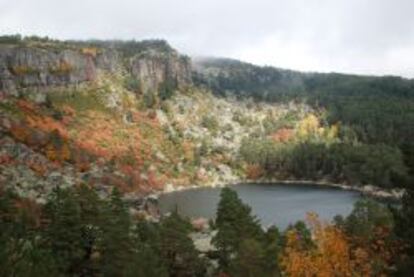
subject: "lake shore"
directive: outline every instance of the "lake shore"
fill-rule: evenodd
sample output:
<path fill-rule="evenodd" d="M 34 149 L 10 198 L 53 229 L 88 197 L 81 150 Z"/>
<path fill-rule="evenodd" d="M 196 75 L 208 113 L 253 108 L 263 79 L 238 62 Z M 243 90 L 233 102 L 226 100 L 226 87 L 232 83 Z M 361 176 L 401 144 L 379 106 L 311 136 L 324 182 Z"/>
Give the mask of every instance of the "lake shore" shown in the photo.
<path fill-rule="evenodd" d="M 372 185 L 354 186 L 346 184 L 334 183 L 323 180 L 318 181 L 310 180 L 291 180 L 269 179 L 250 180 L 248 179 L 240 179 L 238 180 L 233 180 L 226 182 L 213 182 L 209 184 L 205 185 L 177 186 L 167 185 L 163 191 L 156 192 L 149 195 L 148 197 L 153 197 L 158 198 L 160 195 L 179 191 L 195 189 L 206 188 L 212 188 L 229 186 L 233 186 L 241 184 L 287 184 L 285 185 L 294 184 L 314 186 L 329 187 L 345 190 L 349 190 L 359 192 L 363 195 L 376 198 L 398 201 L 403 197 L 405 190 L 397 188 L 389 190 L 381 188 L 377 186 Z"/>

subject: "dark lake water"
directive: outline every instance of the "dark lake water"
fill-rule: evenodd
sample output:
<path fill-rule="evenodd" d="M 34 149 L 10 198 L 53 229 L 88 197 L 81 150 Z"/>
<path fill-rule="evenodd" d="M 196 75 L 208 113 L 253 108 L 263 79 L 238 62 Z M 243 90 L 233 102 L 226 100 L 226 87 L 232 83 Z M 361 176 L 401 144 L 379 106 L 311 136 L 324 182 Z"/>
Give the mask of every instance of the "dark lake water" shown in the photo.
<path fill-rule="evenodd" d="M 308 211 L 312 211 L 318 213 L 321 219 L 330 220 L 337 214 L 348 215 L 352 210 L 353 204 L 361 197 L 358 192 L 342 190 L 341 189 L 312 185 L 290 184 L 240 184 L 231 187 L 236 190 L 240 198 L 252 208 L 252 212 L 259 218 L 263 226 L 267 227 L 273 224 L 283 229 L 291 223 L 304 219 Z M 219 199 L 221 188 L 201 188 L 189 190 L 181 191 L 160 195 L 159 202 L 161 213 L 172 212 L 177 206 L 179 214 L 194 218 L 198 217 L 215 218 L 216 209 Z"/>

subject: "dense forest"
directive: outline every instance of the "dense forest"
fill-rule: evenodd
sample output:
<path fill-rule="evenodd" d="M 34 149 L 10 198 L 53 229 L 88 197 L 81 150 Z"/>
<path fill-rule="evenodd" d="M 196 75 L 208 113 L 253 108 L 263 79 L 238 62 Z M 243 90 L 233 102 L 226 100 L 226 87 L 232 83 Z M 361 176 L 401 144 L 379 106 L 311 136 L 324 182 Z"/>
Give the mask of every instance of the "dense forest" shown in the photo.
<path fill-rule="evenodd" d="M 303 73 L 270 67 L 261 67 L 229 59 L 202 59 L 195 62 L 194 80 L 198 84 L 210 88 L 218 95 L 226 96 L 231 95 L 240 99 L 251 98 L 259 102 L 305 102 L 320 112 L 319 124 L 323 126 L 338 126 L 338 140 L 329 144 L 314 140 L 294 146 L 282 145 L 275 145 L 272 152 L 266 140 L 254 143 L 254 149 L 267 148 L 265 157 L 261 161 L 246 159 L 250 164 L 259 164 L 269 175 L 273 175 L 283 159 L 295 160 L 295 155 L 302 160 L 305 170 L 297 170 L 295 162 L 282 162 L 285 168 L 282 172 L 302 178 L 306 178 L 327 175 L 337 181 L 341 179 L 356 183 L 371 183 L 383 186 L 401 186 L 412 183 L 414 168 L 414 81 L 392 76 L 379 77 L 338 74 Z M 288 121 L 284 124 L 279 124 L 274 131 L 292 128 Z M 249 147 L 245 147 L 243 156 L 256 156 L 246 153 Z M 272 154 L 280 160 L 269 160 Z M 287 156 L 280 155 L 282 147 Z M 371 177 L 361 175 L 377 175 Z"/>
<path fill-rule="evenodd" d="M 337 216 L 333 223 L 322 222 L 316 214 L 310 213 L 305 221 L 299 221 L 283 231 L 274 226 L 264 230 L 248 205 L 241 202 L 236 192 L 227 187 L 222 190 L 215 221 L 210 222 L 210 226 L 214 231 L 213 244 L 215 248 L 205 255 L 199 253 L 189 235 L 194 229 L 187 219 L 181 218 L 176 212 L 153 222 L 131 215 L 116 188 L 109 199 L 101 200 L 91 188 L 84 185 L 64 190 L 56 188 L 45 205 L 39 205 L 28 199 L 22 199 L 10 192 L 2 191 L 0 197 L 0 222 L 2 229 L 0 236 L 0 276 L 206 276 L 280 276 L 284 274 L 291 276 L 355 276 L 381 276 L 393 274 L 406 277 L 413 269 L 414 248 L 413 239 L 413 191 L 408 191 L 400 209 L 391 208 L 368 199 L 357 202 L 351 214 L 345 218 Z"/>

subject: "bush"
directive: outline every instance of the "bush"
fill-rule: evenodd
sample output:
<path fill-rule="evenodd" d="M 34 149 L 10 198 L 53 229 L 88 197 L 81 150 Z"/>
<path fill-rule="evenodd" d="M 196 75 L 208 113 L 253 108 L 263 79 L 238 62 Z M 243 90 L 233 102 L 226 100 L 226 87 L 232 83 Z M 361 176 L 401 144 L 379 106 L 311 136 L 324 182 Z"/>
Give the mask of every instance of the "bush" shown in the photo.
<path fill-rule="evenodd" d="M 24 75 L 35 74 L 39 72 L 39 70 L 35 68 L 31 67 L 27 65 L 16 65 L 18 66 L 13 66 L 11 69 L 12 73 L 19 76 Z"/>
<path fill-rule="evenodd" d="M 207 128 L 210 132 L 215 133 L 218 131 L 219 125 L 218 121 L 217 120 L 214 116 L 204 116 L 201 123 L 202 127 Z"/>
<path fill-rule="evenodd" d="M 0 36 L 0 44 L 14 44 L 21 43 L 22 41 L 22 36 L 18 34 L 14 34 L 16 35 L 8 35 Z"/>
<path fill-rule="evenodd" d="M 138 79 L 134 77 L 130 76 L 124 79 L 124 87 L 129 90 L 135 92 L 139 92 L 141 87 L 140 88 L 140 83 Z"/>
<path fill-rule="evenodd" d="M 143 103 L 146 108 L 151 108 L 155 107 L 157 103 L 157 99 L 155 94 L 150 92 L 143 94 Z"/>
<path fill-rule="evenodd" d="M 64 60 L 61 60 L 57 66 L 54 66 L 49 68 L 49 72 L 52 74 L 59 75 L 66 75 L 73 71 L 73 65 L 68 62 Z"/>

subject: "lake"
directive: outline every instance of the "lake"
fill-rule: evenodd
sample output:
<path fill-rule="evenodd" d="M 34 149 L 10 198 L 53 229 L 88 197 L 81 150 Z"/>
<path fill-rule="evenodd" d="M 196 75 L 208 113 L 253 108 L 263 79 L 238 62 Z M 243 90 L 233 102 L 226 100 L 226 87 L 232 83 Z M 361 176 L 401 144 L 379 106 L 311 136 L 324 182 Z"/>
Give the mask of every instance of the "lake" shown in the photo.
<path fill-rule="evenodd" d="M 285 184 L 278 183 L 274 184 L 242 184 L 231 186 L 238 194 L 240 198 L 252 208 L 252 212 L 258 217 L 264 227 L 267 227 L 273 224 L 283 229 L 291 223 L 304 219 L 308 211 L 316 212 L 323 219 L 330 220 L 336 215 L 340 214 L 346 216 L 352 211 L 353 204 L 361 197 L 358 192 L 323 186 L 303 184 Z M 178 211 L 181 215 L 193 218 L 201 217 L 208 218 L 214 218 L 220 195 L 221 188 L 201 188 L 197 189 L 185 190 L 161 195 L 159 199 L 159 206 L 162 213 L 172 212 L 177 206 Z"/>

